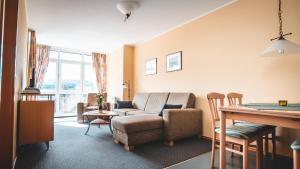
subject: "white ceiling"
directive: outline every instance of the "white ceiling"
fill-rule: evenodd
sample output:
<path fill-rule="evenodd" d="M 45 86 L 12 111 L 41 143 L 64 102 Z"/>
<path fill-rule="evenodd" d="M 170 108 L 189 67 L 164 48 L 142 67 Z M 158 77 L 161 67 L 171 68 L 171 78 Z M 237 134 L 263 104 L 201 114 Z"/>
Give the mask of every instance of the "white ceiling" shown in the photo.
<path fill-rule="evenodd" d="M 38 43 L 67 48 L 87 51 L 108 52 L 115 48 L 119 47 L 124 44 L 134 44 L 148 40 L 185 23 L 206 14 L 232 2 L 233 0 L 135 0 L 140 2 L 140 8 L 132 14 L 131 18 L 125 23 L 123 21 L 124 17 L 116 8 L 116 4 L 119 0 L 27 0 L 27 11 L 29 28 L 36 30 Z"/>

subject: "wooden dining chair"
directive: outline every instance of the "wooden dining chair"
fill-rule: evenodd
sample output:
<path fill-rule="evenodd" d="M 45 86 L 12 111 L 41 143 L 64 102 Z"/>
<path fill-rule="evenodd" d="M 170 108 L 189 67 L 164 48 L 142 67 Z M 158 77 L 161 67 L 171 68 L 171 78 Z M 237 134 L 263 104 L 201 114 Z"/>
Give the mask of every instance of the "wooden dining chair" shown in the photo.
<path fill-rule="evenodd" d="M 251 127 L 245 127 L 241 126 L 229 125 L 230 126 L 226 126 L 226 133 L 225 131 L 226 139 L 226 143 L 231 145 L 234 144 L 242 146 L 242 149 L 239 151 L 234 149 L 234 147 L 226 147 L 226 150 L 236 154 L 242 155 L 243 159 L 243 169 L 248 169 L 248 154 L 249 148 L 248 150 L 250 143 L 257 141 L 256 158 L 256 168 L 260 168 L 260 166 L 262 158 L 262 136 L 257 128 Z M 214 166 L 215 148 L 220 146 L 216 143 L 220 141 L 220 120 L 218 107 L 220 106 L 224 106 L 224 102 L 225 96 L 224 94 L 216 93 L 208 93 L 207 96 L 211 113 L 212 126 L 213 132 L 212 143 L 211 164 L 211 168 L 215 167 Z"/>
<path fill-rule="evenodd" d="M 272 159 L 275 159 L 276 157 L 276 126 L 267 125 L 263 125 L 251 123 L 240 121 L 233 121 L 233 124 L 236 125 L 249 125 L 260 128 L 262 130 L 264 142 L 264 146 L 265 154 L 267 155 L 269 152 L 269 140 L 273 141 L 272 142 Z M 243 94 L 232 92 L 227 94 L 228 101 L 229 105 L 242 105 L 243 95 Z M 271 135 L 271 137 L 268 136 Z"/>
<path fill-rule="evenodd" d="M 293 169 L 300 169 L 300 139 L 298 139 L 292 143 L 291 147 L 293 150 Z"/>

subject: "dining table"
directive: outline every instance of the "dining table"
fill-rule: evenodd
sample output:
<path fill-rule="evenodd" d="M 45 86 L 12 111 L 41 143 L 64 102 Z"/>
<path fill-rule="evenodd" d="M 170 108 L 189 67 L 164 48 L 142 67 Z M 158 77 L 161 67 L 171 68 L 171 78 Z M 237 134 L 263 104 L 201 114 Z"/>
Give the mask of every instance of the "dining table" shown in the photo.
<path fill-rule="evenodd" d="M 225 151 L 226 141 L 225 133 L 226 127 L 226 119 L 228 119 L 249 122 L 259 124 L 271 125 L 275 126 L 288 128 L 295 129 L 300 129 L 300 104 L 290 104 L 286 106 L 280 106 L 274 103 L 270 104 L 271 103 L 256 103 L 252 104 L 247 104 L 231 106 L 225 106 L 219 107 L 220 113 L 221 111 L 220 120 L 220 169 L 226 169 L 226 155 Z M 247 166 L 243 168 L 247 169 Z"/>

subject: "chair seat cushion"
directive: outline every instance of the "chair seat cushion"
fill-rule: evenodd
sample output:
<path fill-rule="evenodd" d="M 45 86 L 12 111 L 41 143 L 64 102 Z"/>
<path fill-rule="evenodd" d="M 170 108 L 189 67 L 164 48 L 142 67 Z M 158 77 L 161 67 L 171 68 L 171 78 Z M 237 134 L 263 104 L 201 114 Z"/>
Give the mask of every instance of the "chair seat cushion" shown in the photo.
<path fill-rule="evenodd" d="M 300 151 L 300 138 L 296 140 L 292 143 L 291 147 L 293 150 Z"/>
<path fill-rule="evenodd" d="M 156 115 L 135 115 L 133 116 L 126 116 L 115 118 L 112 119 L 112 124 L 113 128 L 126 133 L 131 133 L 145 131 L 145 130 L 160 129 L 163 127 L 163 118 Z"/>
<path fill-rule="evenodd" d="M 85 107 L 85 110 L 89 111 L 93 110 L 97 110 L 98 108 L 98 106 L 87 106 L 89 107 Z"/>
<path fill-rule="evenodd" d="M 248 122 L 240 121 L 235 121 L 235 124 L 233 125 L 238 126 L 253 127 L 258 129 L 261 130 L 269 130 L 275 128 L 276 128 L 276 126 L 268 125 L 257 124 Z"/>
<path fill-rule="evenodd" d="M 228 136 L 243 139 L 248 139 L 257 135 L 261 130 L 259 128 L 248 126 L 243 126 L 229 125 L 231 126 L 226 126 L 226 136 Z M 215 129 L 215 132 L 220 134 L 220 129 L 219 127 Z"/>

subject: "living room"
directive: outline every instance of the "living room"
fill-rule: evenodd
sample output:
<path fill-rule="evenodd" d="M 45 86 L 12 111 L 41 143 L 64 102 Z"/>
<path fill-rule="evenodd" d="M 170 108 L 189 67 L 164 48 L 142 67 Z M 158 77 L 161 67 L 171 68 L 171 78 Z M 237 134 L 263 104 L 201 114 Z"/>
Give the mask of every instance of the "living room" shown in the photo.
<path fill-rule="evenodd" d="M 249 0 L 161 1 L 132 0 L 128 1 L 75 1 L 71 3 L 68 1 L 2 0 L 1 5 L 3 28 L 1 59 L 1 103 L 0 112 L 0 140 L 1 168 L 43 169 L 54 168 L 174 168 L 290 168 L 299 169 L 299 142 L 295 141 L 300 135 L 299 77 L 300 67 L 299 47 L 300 43 L 299 0 Z M 40 99 L 51 102 L 50 123 L 52 136 L 46 147 L 42 140 L 38 143 L 19 145 L 22 134 L 22 101 L 32 101 L 24 89 L 28 87 L 40 88 Z M 38 76 L 39 69 L 45 62 L 36 62 L 37 68 L 33 71 L 30 57 L 48 58 L 43 77 Z M 32 77 L 36 77 L 38 83 L 31 85 Z M 48 111 L 46 107 L 42 107 L 40 113 Z M 240 124 L 240 121 L 252 122 L 245 124 Z M 246 130 L 252 134 L 239 133 Z M 36 49 L 31 47 L 35 40 Z M 42 121 L 43 117 L 32 122 Z M 34 105 L 30 109 L 38 109 Z"/>

